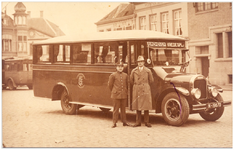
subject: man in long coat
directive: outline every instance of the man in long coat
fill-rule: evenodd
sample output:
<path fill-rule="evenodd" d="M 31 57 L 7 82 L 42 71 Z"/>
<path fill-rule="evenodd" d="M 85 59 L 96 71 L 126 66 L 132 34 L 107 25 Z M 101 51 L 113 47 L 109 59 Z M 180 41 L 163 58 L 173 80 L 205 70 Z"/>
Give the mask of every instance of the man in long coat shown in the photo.
<path fill-rule="evenodd" d="M 143 56 L 139 56 L 137 62 L 138 60 L 138 66 L 132 70 L 130 77 L 130 81 L 133 85 L 132 104 L 132 109 L 135 110 L 136 110 L 136 123 L 134 126 L 134 127 L 141 126 L 141 111 L 144 110 L 144 120 L 145 124 L 147 127 L 151 127 L 151 125 L 149 122 L 149 110 L 153 109 L 152 108 L 152 101 L 150 85 L 154 80 L 153 77 L 151 70 L 144 66 L 144 58 Z"/>

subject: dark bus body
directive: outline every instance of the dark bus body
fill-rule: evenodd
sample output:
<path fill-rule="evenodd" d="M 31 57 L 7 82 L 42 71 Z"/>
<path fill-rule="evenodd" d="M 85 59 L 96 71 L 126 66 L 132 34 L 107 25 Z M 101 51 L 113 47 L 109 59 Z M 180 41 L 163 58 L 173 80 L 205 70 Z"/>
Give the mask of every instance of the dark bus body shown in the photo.
<path fill-rule="evenodd" d="M 6 58 L 2 59 L 2 85 L 3 89 L 8 88 L 11 90 L 13 90 L 17 88 L 19 86 L 27 85 L 29 89 L 32 89 L 32 58 L 25 58 L 17 57 L 14 57 L 10 58 Z"/>
<path fill-rule="evenodd" d="M 224 102 L 216 89 L 211 85 L 209 85 L 207 80 L 204 76 L 197 74 L 191 74 L 181 71 L 181 67 L 186 63 L 186 54 L 188 50 L 185 45 L 185 39 L 171 35 L 153 31 L 132 30 L 130 31 L 118 31 L 103 33 L 97 33 L 82 35 L 67 36 L 55 38 L 33 44 L 33 77 L 34 95 L 40 97 L 49 98 L 52 100 L 61 100 L 61 107 L 66 114 L 74 114 L 80 108 L 86 105 L 96 106 L 104 110 L 112 109 L 112 101 L 110 97 L 110 91 L 108 88 L 108 81 L 110 74 L 116 71 L 115 63 L 120 60 L 124 62 L 125 66 L 124 71 L 129 75 L 132 70 L 138 65 L 136 60 L 139 55 L 143 55 L 146 61 L 145 64 L 152 71 L 154 78 L 154 82 L 151 86 L 152 100 L 152 106 L 156 113 L 162 113 L 165 120 L 168 124 L 178 126 L 182 125 L 187 121 L 189 114 L 196 113 L 200 113 L 201 117 L 207 120 L 215 121 L 221 117 L 225 106 L 230 104 L 230 102 Z M 132 96 L 132 85 L 128 82 L 128 103 L 127 107 L 131 110 Z"/>

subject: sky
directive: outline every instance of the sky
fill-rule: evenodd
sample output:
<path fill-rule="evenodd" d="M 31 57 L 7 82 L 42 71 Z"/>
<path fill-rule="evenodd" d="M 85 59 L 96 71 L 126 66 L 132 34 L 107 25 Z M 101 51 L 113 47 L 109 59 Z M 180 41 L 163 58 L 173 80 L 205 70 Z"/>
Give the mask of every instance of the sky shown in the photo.
<path fill-rule="evenodd" d="M 90 2 L 63 2 L 52 2 L 54 1 L 48 2 L 26 2 L 28 1 L 22 3 L 26 6 L 26 11 L 24 12 L 30 11 L 31 13 L 31 18 L 35 18 L 40 17 L 40 11 L 43 11 L 43 17 L 59 26 L 62 31 L 66 34 L 73 34 L 76 32 L 92 32 L 97 31 L 97 28 L 95 23 L 102 19 L 104 17 L 110 12 L 115 9 L 118 5 L 122 3 L 127 3 L 125 2 L 120 2 L 122 1 L 116 2 L 94 2 L 96 1 Z M 14 2 L 10 1 L 12 2 L 1 2 L 1 4 L 2 12 L 6 7 L 6 12 L 12 19 L 13 17 L 14 12 L 15 14 L 14 7 L 17 3 L 18 2 Z"/>

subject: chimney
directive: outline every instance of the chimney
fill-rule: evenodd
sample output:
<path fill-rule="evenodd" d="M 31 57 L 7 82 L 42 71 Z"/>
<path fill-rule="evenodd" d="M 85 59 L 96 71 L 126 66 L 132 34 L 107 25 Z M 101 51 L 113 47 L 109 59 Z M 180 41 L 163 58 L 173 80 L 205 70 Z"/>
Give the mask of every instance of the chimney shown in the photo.
<path fill-rule="evenodd" d="M 43 11 L 40 11 L 40 17 L 43 18 Z"/>
<path fill-rule="evenodd" d="M 31 11 L 27 11 L 28 17 L 29 20 L 31 17 Z"/>

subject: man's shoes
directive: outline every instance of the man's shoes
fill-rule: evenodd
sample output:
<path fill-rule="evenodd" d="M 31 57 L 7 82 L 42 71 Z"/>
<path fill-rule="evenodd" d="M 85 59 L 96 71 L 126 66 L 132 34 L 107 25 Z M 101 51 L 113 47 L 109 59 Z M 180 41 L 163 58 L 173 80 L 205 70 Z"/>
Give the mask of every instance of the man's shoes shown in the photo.
<path fill-rule="evenodd" d="M 123 123 L 123 126 L 129 126 L 131 125 L 127 123 Z"/>
<path fill-rule="evenodd" d="M 145 123 L 145 126 L 150 127 L 152 127 L 150 123 Z"/>
<path fill-rule="evenodd" d="M 141 124 L 134 124 L 133 127 L 137 127 L 141 126 Z"/>
<path fill-rule="evenodd" d="M 110 127 L 114 128 L 117 127 L 116 124 L 114 124 Z"/>

